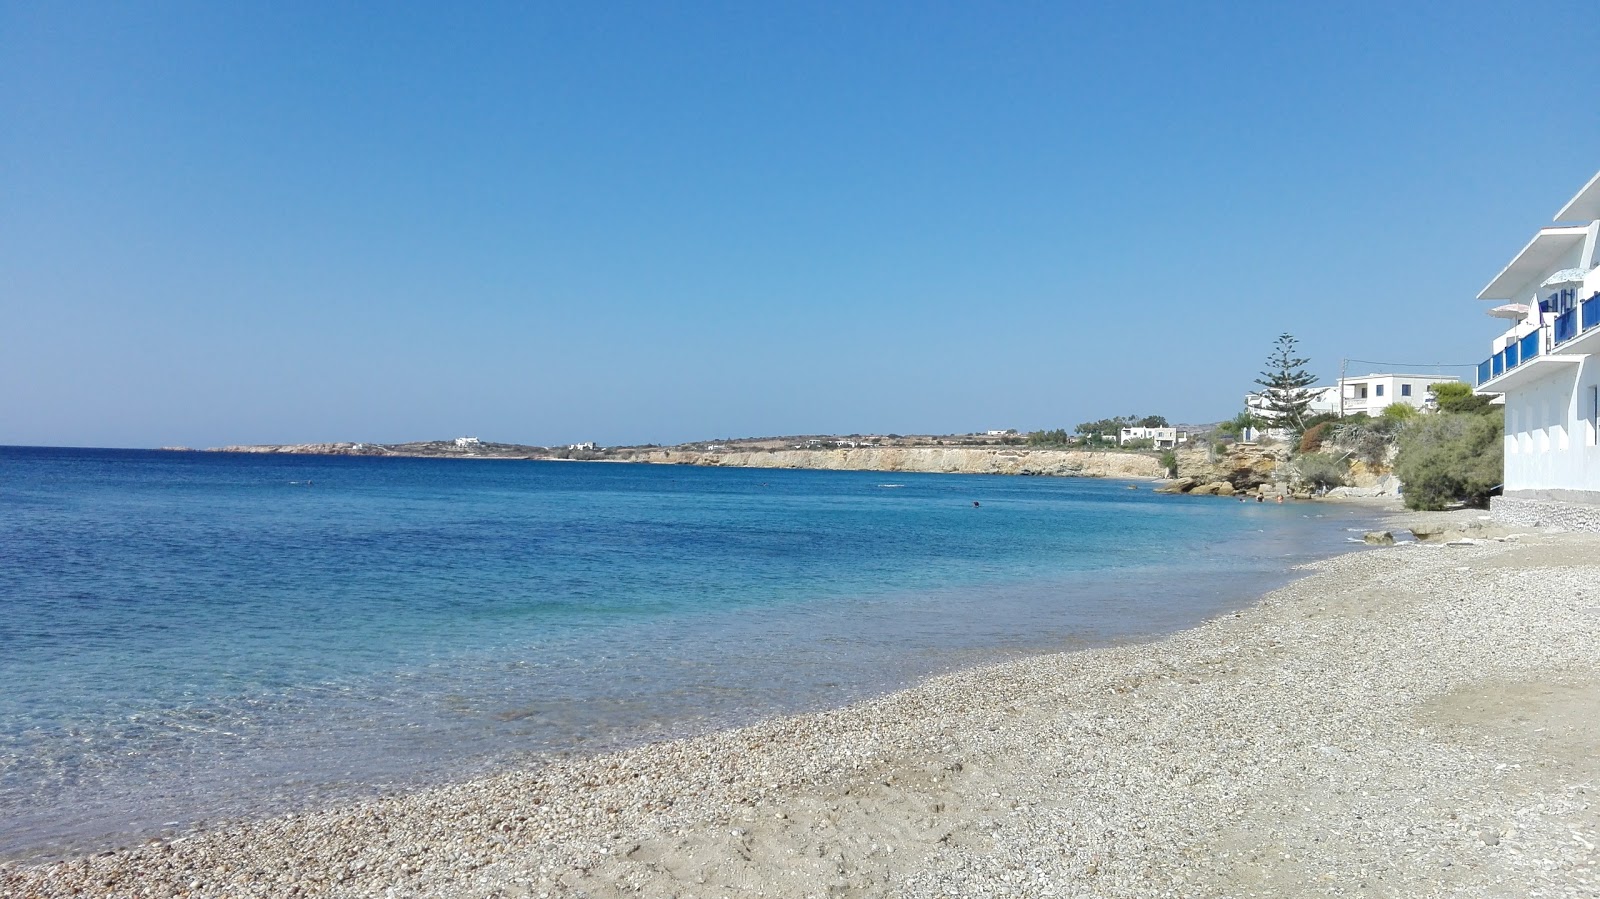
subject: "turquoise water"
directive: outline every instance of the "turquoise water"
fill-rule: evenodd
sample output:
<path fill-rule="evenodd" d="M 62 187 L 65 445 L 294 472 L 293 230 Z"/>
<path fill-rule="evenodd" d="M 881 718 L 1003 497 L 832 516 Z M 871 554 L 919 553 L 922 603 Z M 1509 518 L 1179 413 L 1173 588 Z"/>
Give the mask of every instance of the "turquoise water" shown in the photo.
<path fill-rule="evenodd" d="M 1242 604 L 1285 578 L 1290 565 L 1342 550 L 1359 514 L 1344 507 L 1243 504 L 1211 498 L 1159 497 L 1121 482 L 1075 479 L 711 469 L 662 466 L 0 448 L 0 819 L 0 856 L 39 855 L 197 823 L 472 774 L 551 753 L 590 751 L 840 703 L 903 686 L 931 673 L 1006 657 L 1165 633 Z"/>

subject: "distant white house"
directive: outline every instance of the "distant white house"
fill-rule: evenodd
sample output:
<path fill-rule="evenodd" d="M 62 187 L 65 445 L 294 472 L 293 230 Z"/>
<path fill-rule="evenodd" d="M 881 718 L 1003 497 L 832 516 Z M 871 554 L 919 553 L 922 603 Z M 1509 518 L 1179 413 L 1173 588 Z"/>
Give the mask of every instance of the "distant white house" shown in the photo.
<path fill-rule="evenodd" d="M 467 436 L 455 438 L 454 445 L 459 448 L 463 448 L 481 445 L 481 441 L 476 437 Z"/>
<path fill-rule="evenodd" d="M 1306 388 L 1310 401 L 1307 412 L 1312 415 L 1333 413 L 1338 414 L 1339 386 L 1330 386 Z M 1246 393 L 1244 400 L 1245 408 L 1252 416 L 1267 422 L 1272 422 L 1282 414 L 1269 407 L 1263 393 Z"/>
<path fill-rule="evenodd" d="M 1459 379 L 1452 376 L 1404 374 L 1370 374 L 1362 377 L 1348 377 L 1338 381 L 1340 406 L 1332 411 L 1345 415 L 1364 412 L 1370 415 L 1377 415 L 1392 404 L 1403 403 L 1419 409 L 1431 406 L 1432 396 L 1427 387 L 1443 383 L 1460 383 Z"/>
<path fill-rule="evenodd" d="M 1189 434 L 1174 427 L 1124 427 L 1119 430 L 1118 445 L 1123 445 L 1132 440 L 1151 440 L 1155 449 L 1169 449 L 1188 442 Z"/>
<path fill-rule="evenodd" d="M 596 444 L 593 442 L 585 442 L 568 445 L 566 449 L 578 451 L 591 451 L 596 449 Z"/>
<path fill-rule="evenodd" d="M 1491 342 L 1491 356 L 1478 366 L 1476 392 L 1498 397 L 1505 407 L 1503 495 L 1490 500 L 1495 516 L 1521 525 L 1541 521 L 1575 529 L 1600 530 L 1600 174 L 1596 174 L 1554 217 L 1555 226 L 1542 228 L 1479 294 L 1478 299 L 1500 302 L 1488 314 L 1510 321 L 1510 327 Z"/>
<path fill-rule="evenodd" d="M 985 431 L 985 436 L 994 437 L 1016 436 L 1018 433 L 1017 429 L 997 429 Z"/>

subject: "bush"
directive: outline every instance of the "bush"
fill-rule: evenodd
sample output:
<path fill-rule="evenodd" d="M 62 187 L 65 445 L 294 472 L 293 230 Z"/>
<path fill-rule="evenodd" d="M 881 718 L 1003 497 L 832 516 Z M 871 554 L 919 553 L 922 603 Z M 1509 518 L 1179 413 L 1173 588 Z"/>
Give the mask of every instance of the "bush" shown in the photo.
<path fill-rule="evenodd" d="M 1300 481 L 1319 490 L 1323 490 L 1343 485 L 1349 462 L 1343 457 L 1338 457 L 1324 453 L 1308 453 L 1297 458 L 1294 464 Z"/>
<path fill-rule="evenodd" d="M 1175 452 L 1169 449 L 1162 452 L 1159 458 L 1159 463 L 1166 473 L 1168 477 L 1175 477 L 1177 469 L 1177 458 Z"/>
<path fill-rule="evenodd" d="M 1441 413 L 1420 418 L 1402 431 L 1396 472 L 1402 482 L 1406 507 L 1417 510 L 1440 510 L 1456 503 L 1482 507 L 1487 505 L 1491 491 L 1503 482 L 1503 416 L 1475 413 Z"/>
<path fill-rule="evenodd" d="M 1048 447 L 1063 447 L 1069 445 L 1071 441 L 1070 437 L 1066 431 L 1060 428 L 1048 431 L 1036 431 L 1029 434 L 1026 441 L 1029 446 Z"/>
<path fill-rule="evenodd" d="M 1332 427 L 1331 422 L 1322 422 L 1312 426 L 1302 435 L 1298 450 L 1302 454 L 1315 452 L 1319 450 L 1328 437 Z"/>
<path fill-rule="evenodd" d="M 1349 449 L 1352 455 L 1371 465 L 1380 465 L 1386 460 L 1391 441 L 1391 427 L 1386 427 L 1380 420 L 1363 417 L 1344 420 L 1334 428 L 1333 435 L 1336 442 Z"/>
<path fill-rule="evenodd" d="M 1405 403 L 1393 403 L 1385 408 L 1378 417 L 1385 422 L 1396 425 L 1403 424 L 1419 417 L 1422 413 L 1414 407 Z"/>
<path fill-rule="evenodd" d="M 1484 414 L 1493 412 L 1495 408 L 1491 404 L 1491 397 L 1474 394 L 1471 386 L 1460 382 L 1448 382 L 1429 385 L 1428 390 L 1436 402 L 1438 411 L 1446 413 L 1467 413 Z"/>
<path fill-rule="evenodd" d="M 1319 413 L 1305 418 L 1305 429 L 1308 430 L 1318 425 L 1326 423 L 1337 422 L 1341 419 L 1337 413 Z"/>
<path fill-rule="evenodd" d="M 1261 428 L 1263 423 L 1261 420 L 1246 411 L 1240 413 L 1230 420 L 1222 422 L 1217 427 L 1218 432 L 1227 436 L 1238 436 L 1248 428 Z"/>

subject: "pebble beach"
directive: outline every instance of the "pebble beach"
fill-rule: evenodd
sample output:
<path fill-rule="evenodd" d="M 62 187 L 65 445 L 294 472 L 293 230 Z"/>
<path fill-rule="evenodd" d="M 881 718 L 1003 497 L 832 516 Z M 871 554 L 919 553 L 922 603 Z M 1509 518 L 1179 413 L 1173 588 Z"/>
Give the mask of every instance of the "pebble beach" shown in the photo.
<path fill-rule="evenodd" d="M 0 896 L 772 897 L 1189 896 L 1600 896 L 1600 806 L 1600 536 L 1550 533 L 1500 534 L 1454 544 L 1411 542 L 1353 552 L 1309 565 L 1305 576 L 1247 608 L 1153 642 L 1048 655 L 936 677 L 908 690 L 830 712 L 776 719 L 758 725 L 317 811 L 247 822 L 53 863 L 0 865 Z"/>

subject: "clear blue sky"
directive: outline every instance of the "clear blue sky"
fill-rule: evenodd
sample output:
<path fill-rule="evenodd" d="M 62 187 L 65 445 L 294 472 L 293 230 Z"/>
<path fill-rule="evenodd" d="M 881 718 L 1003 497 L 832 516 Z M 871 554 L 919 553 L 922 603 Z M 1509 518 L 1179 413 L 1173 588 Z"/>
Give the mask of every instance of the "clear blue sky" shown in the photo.
<path fill-rule="evenodd" d="M 1600 103 L 1593 52 L 1600 42 L 1594 2 L 1410 4 L 1032 4 L 451 4 L 17 3 L 0 1 L 0 443 L 121 446 L 437 438 L 471 434 L 498 441 L 631 443 L 804 432 L 916 432 L 1055 427 L 1129 411 L 1195 422 L 1232 416 L 1279 332 L 1296 333 L 1319 376 L 1336 377 L 1340 356 L 1392 362 L 1477 362 L 1497 328 L 1473 295 L 1600 165 Z"/>

